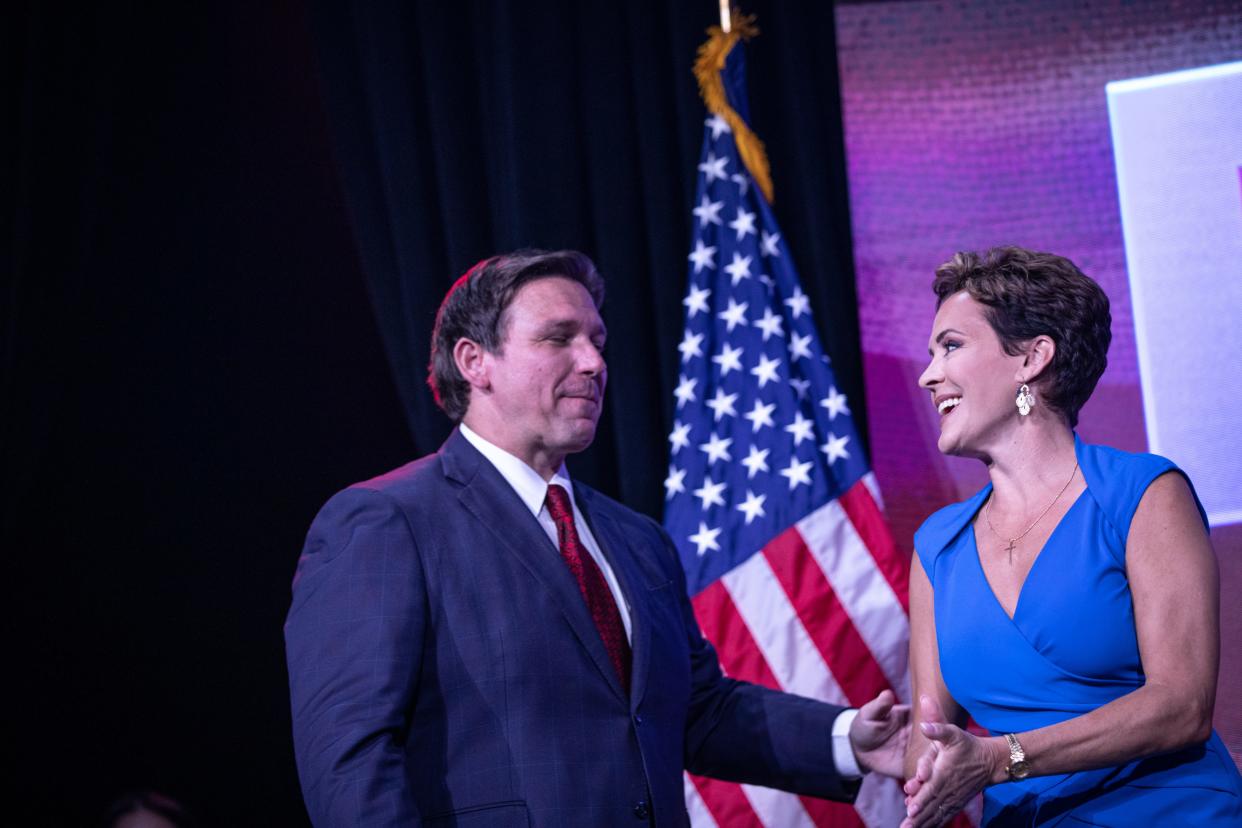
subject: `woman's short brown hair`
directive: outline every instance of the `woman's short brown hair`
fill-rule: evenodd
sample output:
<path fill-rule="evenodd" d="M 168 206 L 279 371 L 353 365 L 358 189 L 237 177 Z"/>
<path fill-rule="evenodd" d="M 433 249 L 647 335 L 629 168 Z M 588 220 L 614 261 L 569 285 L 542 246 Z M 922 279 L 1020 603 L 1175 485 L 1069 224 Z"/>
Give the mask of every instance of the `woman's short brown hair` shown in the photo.
<path fill-rule="evenodd" d="M 997 247 L 982 253 L 960 252 L 936 269 L 933 287 L 938 307 L 951 296 L 963 290 L 986 308 L 986 317 L 997 334 L 1006 353 L 1016 356 L 1024 343 L 1040 335 L 1048 335 L 1056 345 L 1055 357 L 1040 377 L 1045 383 L 1041 391 L 1042 401 L 1065 416 L 1072 428 L 1077 425 L 1079 411 L 1093 392 L 1106 367 L 1111 334 L 1111 312 L 1108 298 L 1100 286 L 1065 257 L 1014 247 Z"/>

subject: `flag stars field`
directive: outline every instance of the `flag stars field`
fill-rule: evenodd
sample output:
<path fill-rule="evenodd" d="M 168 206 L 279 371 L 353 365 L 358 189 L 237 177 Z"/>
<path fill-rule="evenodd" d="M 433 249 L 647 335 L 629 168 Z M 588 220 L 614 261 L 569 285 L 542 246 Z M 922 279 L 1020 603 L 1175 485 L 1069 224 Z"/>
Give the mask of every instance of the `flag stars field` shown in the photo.
<path fill-rule="evenodd" d="M 718 461 L 722 460 L 727 462 L 732 459 L 729 450 L 729 446 L 733 443 L 733 438 L 724 438 L 713 432 L 708 442 L 700 444 L 699 448 L 706 454 L 708 466 L 714 465 Z"/>
<path fill-rule="evenodd" d="M 728 163 L 728 157 L 717 158 L 713 153 L 709 153 L 707 158 L 697 166 L 699 171 L 704 173 L 708 184 L 715 180 L 727 180 L 727 175 L 725 169 Z"/>
<path fill-rule="evenodd" d="M 720 366 L 721 374 L 722 377 L 727 376 L 731 370 L 742 371 L 741 358 L 744 349 L 740 347 L 735 348 L 731 347 L 728 343 L 724 343 L 720 353 L 712 357 L 712 361 Z"/>
<path fill-rule="evenodd" d="M 731 263 L 725 267 L 725 272 L 729 274 L 731 278 L 731 286 L 736 287 L 742 279 L 751 278 L 750 266 L 752 262 L 752 257 L 748 256 L 743 256 L 734 251 Z"/>
<path fill-rule="evenodd" d="M 736 326 L 748 324 L 745 315 L 749 305 L 748 301 L 739 303 L 730 296 L 728 308 L 718 314 L 718 318 L 726 322 L 727 332 L 731 333 Z"/>
<path fill-rule="evenodd" d="M 746 497 L 743 503 L 737 505 L 737 510 L 743 512 L 745 516 L 745 524 L 749 526 L 755 518 L 765 516 L 763 505 L 767 495 L 756 494 L 747 488 Z"/>
<path fill-rule="evenodd" d="M 795 320 L 805 313 L 809 315 L 809 299 L 802 291 L 800 287 L 795 286 L 791 297 L 785 300 L 784 304 L 789 307 L 792 315 Z"/>
<path fill-rule="evenodd" d="M 779 359 L 771 358 L 761 354 L 758 363 L 750 372 L 755 377 L 759 388 L 761 389 L 769 382 L 775 382 L 778 378 L 777 372 L 781 364 Z"/>
<path fill-rule="evenodd" d="M 757 445 L 751 444 L 747 457 L 740 462 L 747 470 L 747 479 L 753 479 L 758 472 L 769 472 L 770 470 L 766 461 L 771 449 L 759 449 Z"/>
<path fill-rule="evenodd" d="M 726 483 L 722 481 L 718 483 L 712 481 L 711 477 L 707 475 L 702 486 L 694 491 L 694 496 L 699 498 L 701 502 L 703 511 L 707 511 L 711 506 L 716 505 L 724 506 L 725 504 L 722 494 L 726 487 Z"/>
<path fill-rule="evenodd" d="M 829 463 L 839 460 L 848 459 L 849 453 L 845 447 L 849 440 L 849 435 L 836 436 L 830 433 L 826 442 L 820 448 L 825 454 Z"/>
<path fill-rule="evenodd" d="M 741 241 L 747 234 L 754 235 L 756 231 L 754 223 L 755 219 L 755 213 L 747 211 L 738 206 L 736 217 L 728 226 L 736 231 L 736 241 Z"/>
<path fill-rule="evenodd" d="M 800 446 L 803 441 L 813 439 L 814 421 L 803 416 L 801 411 L 796 411 L 794 419 L 790 424 L 784 427 L 784 430 L 792 435 L 795 447 Z"/>
<path fill-rule="evenodd" d="M 703 354 L 701 345 L 704 335 L 700 333 L 693 334 L 687 329 L 685 332 L 683 339 L 678 348 L 681 354 L 683 364 L 688 363 L 693 357 L 701 357 Z"/>
<path fill-rule="evenodd" d="M 791 362 L 803 358 L 811 359 L 812 355 L 810 348 L 812 338 L 809 334 L 803 336 L 792 332 L 788 347 Z"/>
<path fill-rule="evenodd" d="M 849 415 L 850 411 L 847 404 L 847 399 L 845 395 L 840 393 L 834 385 L 829 391 L 827 397 L 820 401 L 820 405 L 826 409 L 830 421 L 834 420 L 839 415 Z"/>
<path fill-rule="evenodd" d="M 713 410 L 714 418 L 717 423 L 725 416 L 731 416 L 736 417 L 737 413 L 734 407 L 734 405 L 738 397 L 738 393 L 726 394 L 723 388 L 717 388 L 715 397 L 711 400 L 707 401 L 706 405 Z"/>
<path fill-rule="evenodd" d="M 693 535 L 689 536 L 689 540 L 697 546 L 697 555 L 702 556 L 709 551 L 720 551 L 720 546 L 717 539 L 723 529 L 719 528 L 709 529 L 705 522 L 699 521 L 699 531 Z"/>
<path fill-rule="evenodd" d="M 677 402 L 677 406 L 679 409 L 683 407 L 688 403 L 696 400 L 696 395 L 694 390 L 697 383 L 697 378 L 687 378 L 684 374 L 679 376 L 679 383 L 674 392 Z"/>
<path fill-rule="evenodd" d="M 690 443 L 689 438 L 689 433 L 692 425 L 675 421 L 673 430 L 671 431 L 668 439 L 672 447 L 672 453 L 675 454 L 682 448 L 688 447 Z"/>
<path fill-rule="evenodd" d="M 689 256 L 688 260 L 694 264 L 694 273 L 697 275 L 705 268 L 712 270 L 716 268 L 714 257 L 718 249 L 714 246 L 705 245 L 702 239 L 697 239 L 695 249 Z"/>
<path fill-rule="evenodd" d="M 684 480 L 686 475 L 686 470 L 670 465 L 668 475 L 663 483 L 666 490 L 666 500 L 671 498 L 676 494 L 685 492 Z"/>
<path fill-rule="evenodd" d="M 770 233 L 766 230 L 761 230 L 761 248 L 763 257 L 780 257 L 779 247 L 780 233 Z"/>
<path fill-rule="evenodd" d="M 747 413 L 742 416 L 752 422 L 752 433 L 757 433 L 762 427 L 774 427 L 774 423 L 772 415 L 776 407 L 776 403 L 763 403 L 761 399 L 756 398 L 754 402 L 754 407 Z"/>
<path fill-rule="evenodd" d="M 687 308 L 688 316 L 691 320 L 699 313 L 709 313 L 707 301 L 711 294 L 711 290 L 707 288 L 700 288 L 692 287 L 683 302 L 683 305 Z"/>
<path fill-rule="evenodd" d="M 763 334 L 763 341 L 766 343 L 771 336 L 785 337 L 782 329 L 783 319 L 780 315 L 773 313 L 772 307 L 765 307 L 763 316 L 759 319 L 752 322 L 753 326 L 760 329 Z"/>
<path fill-rule="evenodd" d="M 810 470 L 814 464 L 810 461 L 800 461 L 794 455 L 790 460 L 788 467 L 780 470 L 779 474 L 787 478 L 789 483 L 789 488 L 791 492 L 801 485 L 811 486 Z"/>
<path fill-rule="evenodd" d="M 788 383 L 795 392 L 797 399 L 801 401 L 806 399 L 811 384 L 810 381 L 800 378 L 791 378 Z"/>
<path fill-rule="evenodd" d="M 700 205 L 691 212 L 699 219 L 700 227 L 705 227 L 709 224 L 723 225 L 723 221 L 719 215 L 720 210 L 724 207 L 724 201 L 712 202 L 705 193 L 702 198 Z"/>

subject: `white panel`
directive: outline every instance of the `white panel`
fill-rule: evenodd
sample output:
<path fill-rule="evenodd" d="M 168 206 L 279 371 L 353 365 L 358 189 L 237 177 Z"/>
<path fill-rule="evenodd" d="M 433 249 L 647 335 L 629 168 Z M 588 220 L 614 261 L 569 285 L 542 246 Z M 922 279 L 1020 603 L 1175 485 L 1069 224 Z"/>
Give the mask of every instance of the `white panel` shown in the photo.
<path fill-rule="evenodd" d="M 1107 93 L 1132 299 L 1149 448 L 1181 465 L 1190 476 L 1214 526 L 1242 521 L 1242 372 L 1239 368 L 1242 340 L 1242 62 L 1107 84 Z"/>

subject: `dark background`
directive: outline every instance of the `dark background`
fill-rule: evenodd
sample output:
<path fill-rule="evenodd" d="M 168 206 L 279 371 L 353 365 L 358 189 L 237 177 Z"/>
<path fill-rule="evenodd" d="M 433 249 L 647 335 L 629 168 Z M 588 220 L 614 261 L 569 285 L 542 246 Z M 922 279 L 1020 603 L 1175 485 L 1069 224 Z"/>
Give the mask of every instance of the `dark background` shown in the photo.
<path fill-rule="evenodd" d="M 34 3 L 9 7 L 0 26 L 7 150 L 0 209 L 5 249 L 3 372 L 0 388 L 0 545 L 7 568 L 10 723 L 9 824 L 90 825 L 115 795 L 134 786 L 165 790 L 218 825 L 305 823 L 292 755 L 281 627 L 300 543 L 313 514 L 333 491 L 434 449 L 449 429 L 423 385 L 429 330 L 439 298 L 455 276 L 484 255 L 521 246 L 577 247 L 595 258 L 608 282 L 610 393 L 597 444 L 573 465 L 575 475 L 659 517 L 703 110 L 690 71 L 696 48 L 717 16 L 715 2 L 432 2 L 346 5 L 220 2 L 195 9 L 108 3 L 84 10 Z M 862 400 L 831 3 L 747 2 L 763 32 L 749 50 L 753 124 L 768 145 L 781 220 L 844 391 Z"/>

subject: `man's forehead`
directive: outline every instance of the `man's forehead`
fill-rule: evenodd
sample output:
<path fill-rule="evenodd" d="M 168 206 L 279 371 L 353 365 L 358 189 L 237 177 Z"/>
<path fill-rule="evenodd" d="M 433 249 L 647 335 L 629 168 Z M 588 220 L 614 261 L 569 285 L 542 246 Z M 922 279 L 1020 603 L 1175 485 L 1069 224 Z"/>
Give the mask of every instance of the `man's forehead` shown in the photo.
<path fill-rule="evenodd" d="M 517 305 L 535 310 L 546 310 L 550 313 L 565 313 L 571 311 L 589 310 L 598 313 L 595 303 L 586 287 L 577 281 L 563 276 L 547 276 L 527 283 L 521 286 L 509 306 Z"/>

